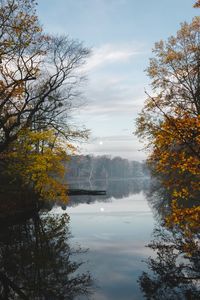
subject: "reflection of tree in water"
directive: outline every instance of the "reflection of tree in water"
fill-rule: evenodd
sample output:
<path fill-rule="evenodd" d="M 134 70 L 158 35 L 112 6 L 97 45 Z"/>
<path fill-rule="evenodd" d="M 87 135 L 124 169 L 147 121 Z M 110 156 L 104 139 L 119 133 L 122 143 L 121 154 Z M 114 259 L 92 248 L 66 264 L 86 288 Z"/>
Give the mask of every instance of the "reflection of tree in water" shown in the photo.
<path fill-rule="evenodd" d="M 146 181 L 141 179 L 136 179 L 134 180 L 110 181 L 107 187 L 107 191 L 108 197 L 113 197 L 117 199 L 120 199 L 124 197 L 127 197 L 132 194 L 136 194 L 141 192 L 141 191 L 145 189 L 145 187 Z"/>
<path fill-rule="evenodd" d="M 96 201 L 103 201 L 107 202 L 110 198 L 114 197 L 115 199 L 119 199 L 130 196 L 130 195 L 139 193 L 144 190 L 148 189 L 149 182 L 149 178 L 140 178 L 142 179 L 122 180 L 103 180 L 88 182 L 80 182 L 76 182 L 69 187 L 77 189 L 100 190 L 106 190 L 106 195 L 104 196 L 89 196 L 91 195 L 83 196 L 70 196 L 69 206 L 75 206 L 81 203 L 92 203 Z"/>
<path fill-rule="evenodd" d="M 153 212 L 154 216 L 157 220 L 164 219 L 167 214 L 169 213 L 170 209 L 171 200 L 171 196 L 167 189 L 163 187 L 163 185 L 155 178 L 151 178 L 151 179 L 149 182 L 149 189 L 144 190 L 146 198 Z"/>
<path fill-rule="evenodd" d="M 148 202 L 153 212 L 155 219 L 160 221 L 163 222 L 167 216 L 171 213 L 171 206 L 173 199 L 172 193 L 170 193 L 169 189 L 166 189 L 162 183 L 160 181 L 153 177 L 149 182 L 149 188 L 144 190 L 145 195 Z M 200 198 L 195 199 L 191 198 L 188 198 L 184 200 L 181 199 L 176 201 L 180 208 L 189 208 L 198 206 L 198 200 L 196 200 Z"/>
<path fill-rule="evenodd" d="M 73 299 L 79 295 L 89 295 L 91 290 L 92 280 L 89 273 L 78 274 L 78 269 L 82 263 L 75 262 L 73 256 L 84 252 L 80 249 L 74 251 L 69 245 L 69 239 L 70 235 L 68 225 L 69 219 L 68 215 L 58 216 L 43 214 L 21 224 L 10 226 L 0 231 L 0 299 L 44 299 L 48 300 L 55 299 Z"/>
<path fill-rule="evenodd" d="M 139 279 L 139 283 L 142 291 L 146 299 L 165 300 L 179 300 L 185 299 L 196 300 L 200 299 L 200 247 L 199 240 L 200 234 L 195 234 L 192 236 L 188 236 L 182 231 L 176 231 L 170 232 L 162 228 L 160 228 L 154 231 L 154 239 L 148 246 L 157 253 L 155 258 L 150 257 L 147 262 L 148 266 L 150 270 L 150 274 L 143 272 Z"/>

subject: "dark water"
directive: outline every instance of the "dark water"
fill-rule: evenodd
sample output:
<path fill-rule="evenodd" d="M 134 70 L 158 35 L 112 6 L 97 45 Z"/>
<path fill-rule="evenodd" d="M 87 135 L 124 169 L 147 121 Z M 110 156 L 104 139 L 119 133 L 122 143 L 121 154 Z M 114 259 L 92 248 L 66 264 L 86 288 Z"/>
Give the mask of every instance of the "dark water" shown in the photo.
<path fill-rule="evenodd" d="M 73 187 L 107 189 L 107 196 L 75 196 L 71 198 L 68 207 L 57 205 L 50 209 L 44 209 L 29 218 L 8 226 L 1 226 L 0 231 L 0 299 L 9 299 L 60 300 L 64 299 L 71 300 L 85 299 L 102 300 L 129 300 L 152 299 L 165 300 L 200 299 L 199 288 L 200 269 L 199 246 L 191 241 L 193 247 L 190 257 L 187 253 L 185 266 L 183 261 L 185 245 L 179 232 L 168 236 L 162 232 L 152 235 L 156 221 L 154 219 L 146 197 L 149 184 L 147 179 L 126 181 L 98 182 L 92 184 L 80 183 L 72 183 Z M 154 238 L 153 247 L 145 247 Z M 148 264 L 143 261 L 152 256 Z"/>

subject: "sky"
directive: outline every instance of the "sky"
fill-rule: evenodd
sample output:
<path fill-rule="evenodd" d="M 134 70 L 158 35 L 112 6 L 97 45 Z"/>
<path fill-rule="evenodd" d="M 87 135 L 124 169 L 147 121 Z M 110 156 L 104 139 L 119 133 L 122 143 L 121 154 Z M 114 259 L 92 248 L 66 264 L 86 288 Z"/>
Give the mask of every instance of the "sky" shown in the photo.
<path fill-rule="evenodd" d="M 143 150 L 144 146 L 133 133 L 135 129 L 135 121 L 144 104 L 145 96 L 145 89 L 150 92 L 150 82 L 144 70 L 148 67 L 149 59 L 152 55 L 152 50 L 154 43 L 175 34 L 180 27 L 180 23 L 185 21 L 190 22 L 194 16 L 199 14 L 199 10 L 191 8 L 195 1 L 189 0 L 64 0 L 38 0 L 38 12 L 40 21 L 45 31 L 52 34 L 68 35 L 69 37 L 83 42 L 84 46 L 88 47 L 93 51 L 88 59 L 85 68 L 87 75 L 87 80 L 83 88 L 84 105 L 73 114 L 73 122 L 83 125 L 92 131 L 88 142 L 81 145 L 79 150 L 84 154 L 118 156 L 132 160 L 144 161 L 148 153 Z"/>

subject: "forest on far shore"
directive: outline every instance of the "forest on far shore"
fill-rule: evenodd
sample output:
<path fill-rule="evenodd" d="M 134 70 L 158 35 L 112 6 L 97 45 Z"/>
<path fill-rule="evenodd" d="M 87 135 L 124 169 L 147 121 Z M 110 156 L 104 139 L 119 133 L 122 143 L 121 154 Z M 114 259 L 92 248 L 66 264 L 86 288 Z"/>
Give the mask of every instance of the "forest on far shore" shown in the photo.
<path fill-rule="evenodd" d="M 73 155 L 70 159 L 70 161 L 65 164 L 66 169 L 65 180 L 91 180 L 112 179 L 135 178 L 140 177 L 149 176 L 149 171 L 146 164 L 144 162 L 132 161 L 120 157 L 116 157 L 112 158 L 108 156 Z"/>

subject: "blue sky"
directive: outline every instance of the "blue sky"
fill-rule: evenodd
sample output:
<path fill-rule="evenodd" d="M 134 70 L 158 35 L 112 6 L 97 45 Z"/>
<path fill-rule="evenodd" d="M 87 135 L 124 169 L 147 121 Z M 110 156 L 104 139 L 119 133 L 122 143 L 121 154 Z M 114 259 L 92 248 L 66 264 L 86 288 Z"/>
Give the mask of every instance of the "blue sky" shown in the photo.
<path fill-rule="evenodd" d="M 145 100 L 144 88 L 149 89 L 149 81 L 144 71 L 148 63 L 154 43 L 161 39 L 166 40 L 169 36 L 174 35 L 180 26 L 181 22 L 186 21 L 190 22 L 195 15 L 199 14 L 199 10 L 192 8 L 194 1 L 190 0 L 68 0 L 38 0 L 38 7 L 39 18 L 45 30 L 50 33 L 68 35 L 72 38 L 83 41 L 84 45 L 92 49 L 92 54 L 87 63 L 86 67 L 88 80 L 83 92 L 86 104 L 74 114 L 74 121 L 84 125 L 91 130 L 91 137 L 89 142 L 81 146 L 83 152 L 98 155 L 120 156 L 134 160 L 143 160 L 146 156 L 145 151 L 138 151 L 143 147 L 132 133 L 135 126 L 135 119 Z"/>

